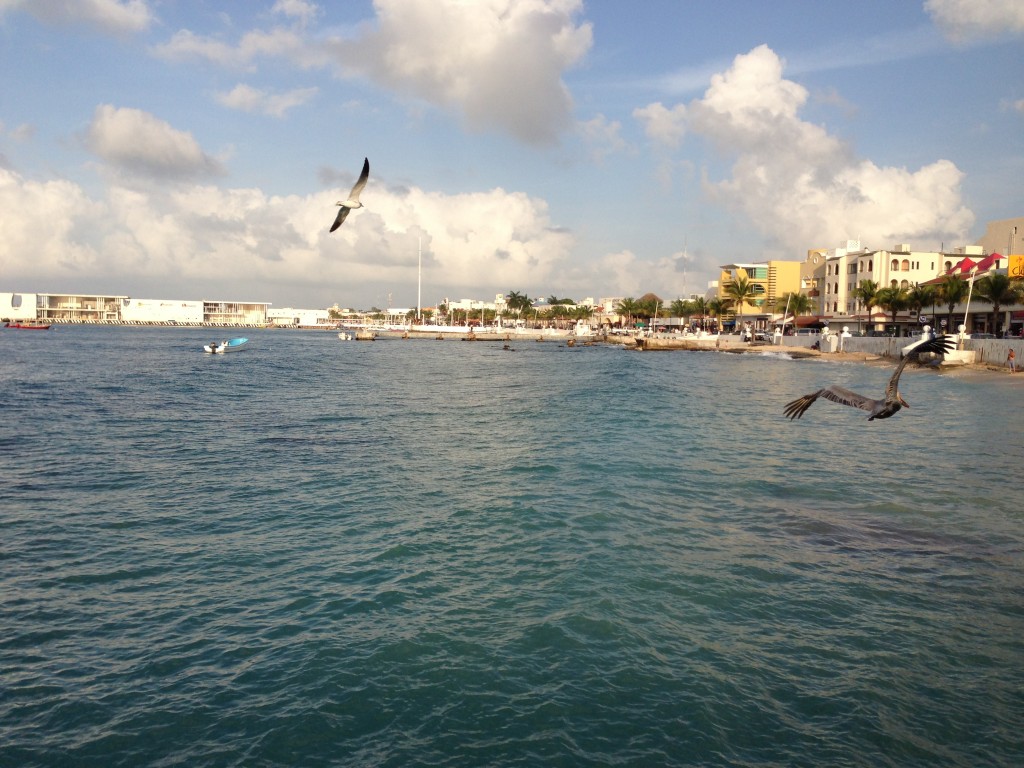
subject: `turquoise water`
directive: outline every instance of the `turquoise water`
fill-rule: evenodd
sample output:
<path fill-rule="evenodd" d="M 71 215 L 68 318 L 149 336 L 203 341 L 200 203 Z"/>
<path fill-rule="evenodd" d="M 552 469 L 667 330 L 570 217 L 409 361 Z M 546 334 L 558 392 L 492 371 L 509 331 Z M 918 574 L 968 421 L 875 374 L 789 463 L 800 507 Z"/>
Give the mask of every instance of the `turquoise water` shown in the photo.
<path fill-rule="evenodd" d="M 797 423 L 782 417 L 784 402 L 831 382 L 880 395 L 891 368 L 716 353 L 642 353 L 526 341 L 506 353 L 500 343 L 441 341 L 340 342 L 333 334 L 247 330 L 250 349 L 227 357 L 201 354 L 211 331 L 60 327 L 45 333 L 0 331 L 0 766 L 650 766 L 1018 766 L 1024 762 L 1024 518 L 1021 501 L 1024 378 L 906 371 L 901 389 L 913 407 L 884 422 L 821 400 Z"/>

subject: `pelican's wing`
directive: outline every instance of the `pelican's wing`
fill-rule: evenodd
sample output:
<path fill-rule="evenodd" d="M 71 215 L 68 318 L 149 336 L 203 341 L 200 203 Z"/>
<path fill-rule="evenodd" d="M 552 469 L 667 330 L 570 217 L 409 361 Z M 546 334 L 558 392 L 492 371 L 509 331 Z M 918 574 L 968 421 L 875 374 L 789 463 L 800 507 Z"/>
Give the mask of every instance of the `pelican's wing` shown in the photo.
<path fill-rule="evenodd" d="M 920 355 L 926 353 L 932 353 L 940 355 L 944 355 L 953 350 L 955 346 L 955 341 L 953 337 L 947 334 L 936 337 L 920 345 L 912 350 L 907 356 L 917 361 Z"/>
<path fill-rule="evenodd" d="M 350 201 L 358 201 L 361 192 L 367 183 L 369 172 L 369 167 L 368 158 L 364 158 L 364 165 L 357 181 L 353 187 L 348 198 Z"/>
<path fill-rule="evenodd" d="M 871 412 L 876 406 L 878 401 L 864 396 L 846 389 L 837 385 L 832 385 L 820 391 L 820 396 L 837 403 L 865 410 Z"/>
<path fill-rule="evenodd" d="M 837 385 L 832 385 L 815 392 L 808 394 L 789 403 L 785 407 L 784 414 L 791 419 L 800 418 L 820 396 L 837 403 L 870 411 L 874 409 L 877 401 L 865 397 Z"/>
<path fill-rule="evenodd" d="M 800 418 L 824 390 L 820 390 L 792 401 L 787 404 L 784 410 L 784 415 L 791 419 Z"/>
<path fill-rule="evenodd" d="M 329 232 L 333 232 L 340 227 L 345 220 L 348 214 L 351 209 L 345 206 L 340 206 L 335 220 Z"/>
<path fill-rule="evenodd" d="M 944 355 L 953 349 L 955 342 L 952 336 L 945 334 L 932 339 L 917 347 L 901 360 L 891 377 L 886 389 L 886 401 L 893 402 L 899 399 L 897 393 L 899 379 L 904 369 L 909 362 L 920 363 L 920 354 L 931 353 L 939 355 Z"/>

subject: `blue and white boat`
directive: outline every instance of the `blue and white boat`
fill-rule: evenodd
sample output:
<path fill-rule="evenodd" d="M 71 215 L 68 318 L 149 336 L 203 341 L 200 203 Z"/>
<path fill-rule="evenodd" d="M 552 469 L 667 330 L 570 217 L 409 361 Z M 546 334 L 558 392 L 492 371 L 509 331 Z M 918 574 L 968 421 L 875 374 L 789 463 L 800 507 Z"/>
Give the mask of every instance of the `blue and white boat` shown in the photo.
<path fill-rule="evenodd" d="M 202 347 L 206 353 L 217 354 L 221 354 L 238 351 L 244 348 L 249 339 L 240 337 L 220 342 L 212 342 Z"/>

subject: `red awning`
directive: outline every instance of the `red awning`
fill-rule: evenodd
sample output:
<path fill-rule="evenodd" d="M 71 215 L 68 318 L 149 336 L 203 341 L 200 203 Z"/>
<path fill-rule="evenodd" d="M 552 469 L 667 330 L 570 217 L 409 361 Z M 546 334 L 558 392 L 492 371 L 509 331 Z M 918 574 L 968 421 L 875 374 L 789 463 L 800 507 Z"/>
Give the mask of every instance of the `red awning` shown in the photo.
<path fill-rule="evenodd" d="M 812 316 L 798 316 L 795 321 L 795 325 L 799 328 L 812 327 L 820 328 L 828 322 L 824 316 Z"/>

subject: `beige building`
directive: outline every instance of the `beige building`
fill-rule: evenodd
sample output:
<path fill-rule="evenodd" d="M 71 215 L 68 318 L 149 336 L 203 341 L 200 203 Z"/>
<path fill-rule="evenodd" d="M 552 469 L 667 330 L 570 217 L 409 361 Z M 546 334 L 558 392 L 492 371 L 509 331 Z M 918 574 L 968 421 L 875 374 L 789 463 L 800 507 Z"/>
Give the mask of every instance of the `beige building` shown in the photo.
<path fill-rule="evenodd" d="M 986 233 L 977 241 L 984 255 L 995 253 L 1006 255 L 1024 253 L 1024 216 L 1008 219 L 988 222 L 986 226 Z"/>

